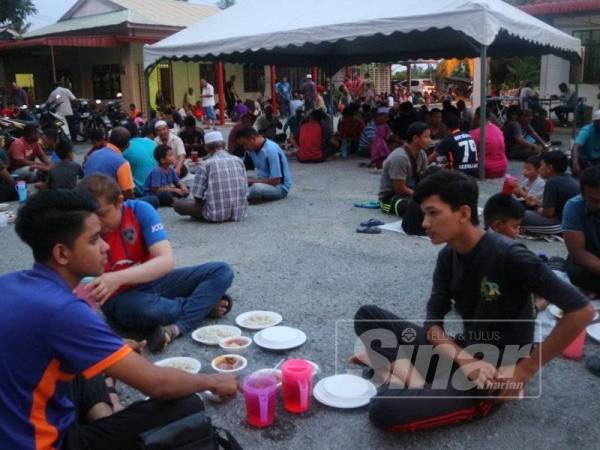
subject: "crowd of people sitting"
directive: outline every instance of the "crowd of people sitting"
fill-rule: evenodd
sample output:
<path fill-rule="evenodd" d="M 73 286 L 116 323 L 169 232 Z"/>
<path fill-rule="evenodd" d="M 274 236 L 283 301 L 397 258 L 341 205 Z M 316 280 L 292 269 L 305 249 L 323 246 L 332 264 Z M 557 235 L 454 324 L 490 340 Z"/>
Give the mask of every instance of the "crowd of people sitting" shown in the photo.
<path fill-rule="evenodd" d="M 0 195 L 15 199 L 14 179 L 35 182 L 39 191 L 20 207 L 15 231 L 32 250 L 35 261 L 33 269 L 1 276 L 4 293 L 0 323 L 3 360 L 26 369 L 18 380 L 7 362 L 0 367 L 0 375 L 14 385 L 14 396 L 0 401 L 11 408 L 12 427 L 0 431 L 15 446 L 31 447 L 30 443 L 65 448 L 94 448 L 100 439 L 112 448 L 135 448 L 140 433 L 204 409 L 194 392 L 209 390 L 225 399 L 236 395 L 236 379 L 228 375 L 194 375 L 153 365 L 135 352 L 146 346 L 155 353 L 192 331 L 204 318 L 221 318 L 231 310 L 234 300 L 227 294 L 235 275 L 228 263 L 216 262 L 176 269 L 171 244 L 156 208 L 173 207 L 176 213 L 204 222 L 240 221 L 247 217 L 249 204 L 286 199 L 293 185 L 288 156 L 294 154 L 300 163 L 322 163 L 340 151 L 342 159 L 355 154 L 371 159 L 367 165 L 380 174 L 379 201 L 382 212 L 400 217 L 406 234 L 428 235 L 434 243 L 449 244 L 439 255 L 425 327 L 400 321 L 395 315 L 376 306 L 363 306 L 356 314 L 355 331 L 360 338 L 375 328 L 388 329 L 399 338 L 410 327 L 417 335 L 414 345 L 467 346 L 470 341 L 452 341 L 440 325 L 452 301 L 465 318 L 505 317 L 516 320 L 532 318 L 531 294 L 560 306 L 565 314 L 549 338 L 527 358 L 517 361 L 516 381 L 527 383 L 543 364 L 559 354 L 590 321 L 594 313 L 586 297 L 600 297 L 600 112 L 580 131 L 573 150 L 572 173 L 579 176 L 578 183 L 568 172 L 569 160 L 562 151 L 548 149 L 549 136 L 535 130 L 530 110 L 514 109 L 502 130 L 493 114 L 470 113 L 464 101 L 444 101 L 442 109 L 416 108 L 410 101 L 390 105 L 352 78 L 342 85 L 342 116 L 336 127 L 316 84 L 307 75 L 301 97 L 291 92 L 285 78 L 276 86 L 285 121 L 268 105 L 251 108 L 237 98 L 230 79 L 226 104 L 232 118 L 239 118 L 227 139 L 213 127 L 216 116 L 212 86 L 202 80 L 202 115 L 206 130 L 198 126 L 196 114 L 152 113 L 146 122 L 133 104 L 129 121 L 106 136 L 96 132 L 81 165 L 74 162 L 73 147 L 46 129 L 41 139 L 36 128 L 28 126 L 9 148 L 6 162 L 0 157 Z M 372 422 L 385 430 L 406 431 L 484 417 L 499 409 L 498 403 L 485 400 L 476 409 L 465 393 L 435 391 L 454 398 L 427 402 L 414 398 L 401 409 L 389 403 L 418 389 L 427 396 L 431 381 L 426 374 L 411 370 L 410 359 L 382 351 L 393 367 L 386 375 L 409 389 L 388 389 L 370 404 Z M 509 190 L 490 197 L 482 213 L 488 232 L 479 226 L 477 177 L 479 173 L 479 121 L 486 120 L 487 153 L 485 171 L 490 178 L 506 175 L 508 158 L 523 159 L 523 180 L 505 180 Z M 575 288 L 557 279 L 539 258 L 513 240 L 524 232 L 563 235 L 569 255 L 564 269 Z M 470 357 L 456 357 L 452 371 L 461 370 L 480 386 L 501 376 L 500 370 Z M 152 397 L 123 410 L 113 396 L 115 380 L 120 380 Z M 87 289 L 112 328 L 72 293 L 85 276 L 94 276 Z M 532 342 L 532 324 L 501 330 L 504 345 Z M 502 284 L 493 303 L 481 295 L 483 283 L 493 279 Z M 144 342 L 123 341 L 113 330 L 143 334 Z M 372 354 L 358 355 L 356 359 L 378 371 Z M 197 104 L 190 89 L 188 106 Z M 281 149 L 285 141 L 293 151 Z"/>

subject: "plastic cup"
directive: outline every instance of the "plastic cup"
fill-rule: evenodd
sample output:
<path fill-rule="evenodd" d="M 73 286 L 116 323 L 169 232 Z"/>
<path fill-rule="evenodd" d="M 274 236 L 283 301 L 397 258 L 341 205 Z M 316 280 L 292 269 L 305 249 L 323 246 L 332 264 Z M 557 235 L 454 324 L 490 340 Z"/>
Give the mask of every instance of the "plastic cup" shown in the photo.
<path fill-rule="evenodd" d="M 502 194 L 507 195 L 511 195 L 513 194 L 515 189 L 518 182 L 517 178 L 510 175 L 506 175 L 505 178 L 502 190 Z"/>
<path fill-rule="evenodd" d="M 17 181 L 15 188 L 18 194 L 18 200 L 21 204 L 25 202 L 27 198 L 27 189 L 26 182 L 22 180 L 21 181 Z"/>
<path fill-rule="evenodd" d="M 584 329 L 563 351 L 563 357 L 574 360 L 578 360 L 582 358 L 584 354 L 584 346 L 586 335 L 586 330 Z"/>
<path fill-rule="evenodd" d="M 245 378 L 243 388 L 247 414 L 246 419 L 251 426 L 258 428 L 263 428 L 272 425 L 274 421 L 278 394 L 277 381 L 272 375 L 264 373 L 255 373 Z"/>
<path fill-rule="evenodd" d="M 191 159 L 194 163 L 198 162 L 198 156 L 199 156 L 197 151 L 192 151 L 191 154 Z"/>
<path fill-rule="evenodd" d="M 80 282 L 76 288 L 75 287 L 74 293 L 77 297 L 85 301 L 89 304 L 92 309 L 97 310 L 97 304 L 95 300 L 91 296 L 89 291 L 88 286 L 94 279 L 94 277 L 84 277 Z"/>
<path fill-rule="evenodd" d="M 310 408 L 312 388 L 313 367 L 307 360 L 292 359 L 285 362 L 282 366 L 282 382 L 283 400 L 284 408 L 288 411 L 294 413 L 302 413 L 306 411 Z"/>

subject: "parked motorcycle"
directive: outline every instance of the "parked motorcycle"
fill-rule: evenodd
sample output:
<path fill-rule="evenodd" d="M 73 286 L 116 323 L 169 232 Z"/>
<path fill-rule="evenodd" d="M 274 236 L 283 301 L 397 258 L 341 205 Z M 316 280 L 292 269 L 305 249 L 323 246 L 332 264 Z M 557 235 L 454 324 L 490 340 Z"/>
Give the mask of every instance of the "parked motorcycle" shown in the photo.
<path fill-rule="evenodd" d="M 73 119 L 74 123 L 74 130 L 75 136 L 73 136 L 73 140 L 77 142 L 82 142 L 86 141 L 89 137 L 90 125 L 89 125 L 91 114 L 88 99 L 78 99 L 76 103 L 76 107 L 74 111 Z"/>
<path fill-rule="evenodd" d="M 128 118 L 128 114 L 122 110 L 122 106 L 120 100 L 122 97 L 122 93 L 117 93 L 117 100 L 111 100 L 107 102 L 106 109 L 107 115 L 111 122 L 113 127 L 122 126 L 126 123 Z"/>

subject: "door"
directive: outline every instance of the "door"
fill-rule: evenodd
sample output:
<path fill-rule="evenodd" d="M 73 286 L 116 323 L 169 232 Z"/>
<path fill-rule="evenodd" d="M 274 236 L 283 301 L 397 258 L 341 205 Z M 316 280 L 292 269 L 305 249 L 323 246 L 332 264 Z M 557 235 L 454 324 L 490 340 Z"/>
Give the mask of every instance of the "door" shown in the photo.
<path fill-rule="evenodd" d="M 173 105 L 172 84 L 172 74 L 170 65 L 161 65 L 159 68 L 159 91 L 162 96 L 163 101 L 162 104 L 165 105 Z"/>

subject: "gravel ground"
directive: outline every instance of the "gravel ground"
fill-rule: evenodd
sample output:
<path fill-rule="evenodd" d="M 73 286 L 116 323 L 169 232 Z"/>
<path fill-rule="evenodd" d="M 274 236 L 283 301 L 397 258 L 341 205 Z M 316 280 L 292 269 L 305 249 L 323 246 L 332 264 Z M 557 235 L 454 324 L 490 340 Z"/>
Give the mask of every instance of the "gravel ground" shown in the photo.
<path fill-rule="evenodd" d="M 282 358 L 301 357 L 311 359 L 321 366 L 323 376 L 348 368 L 344 361 L 353 342 L 351 334 L 340 332 L 340 347 L 345 350 L 336 353 L 336 322 L 351 319 L 359 306 L 372 303 L 391 310 L 408 319 L 422 320 L 431 285 L 431 275 L 438 249 L 426 240 L 387 232 L 377 235 L 361 235 L 354 232 L 360 222 L 373 217 L 389 222 L 394 220 L 377 211 L 354 208 L 352 202 L 376 198 L 379 177 L 357 166 L 358 159 L 338 160 L 316 165 L 291 164 L 294 184 L 290 196 L 284 201 L 251 207 L 248 219 L 242 223 L 214 225 L 194 223 L 179 217 L 171 209 L 161 209 L 160 214 L 169 233 L 179 267 L 217 260 L 227 261 L 234 267 L 236 277 L 230 293 L 236 301 L 232 313 L 219 323 L 232 324 L 239 313 L 256 309 L 273 310 L 283 314 L 285 325 L 301 328 L 309 337 L 300 349 L 282 353 L 268 353 L 253 346 L 247 354 L 250 371 L 276 365 Z M 366 408 L 350 411 L 334 410 L 314 402 L 309 413 L 299 416 L 287 413 L 279 406 L 275 426 L 261 431 L 245 424 L 245 407 L 241 396 L 226 405 L 206 404 L 215 424 L 231 430 L 245 448 L 349 448 L 425 448 L 597 448 L 600 435 L 596 424 L 600 409 L 596 400 L 599 380 L 589 374 L 582 363 L 557 359 L 543 370 L 543 388 L 541 397 L 507 405 L 492 417 L 480 422 L 410 435 L 393 435 L 380 432 L 370 426 Z M 29 250 L 16 238 L 12 227 L 0 228 L 0 238 L 5 242 L 0 263 L 0 273 L 28 267 L 32 261 Z M 210 360 L 221 353 L 218 348 L 201 346 L 187 336 L 178 340 L 156 359 L 173 356 L 193 356 L 202 362 L 202 372 L 211 373 Z M 525 241 L 533 251 L 565 256 L 562 244 Z M 481 204 L 500 188 L 500 180 L 481 182 Z M 586 354 L 600 353 L 600 347 L 587 339 Z M 140 393 L 120 388 L 127 400 L 139 399 Z M 511 173 L 519 173 L 520 164 L 511 164 Z"/>

